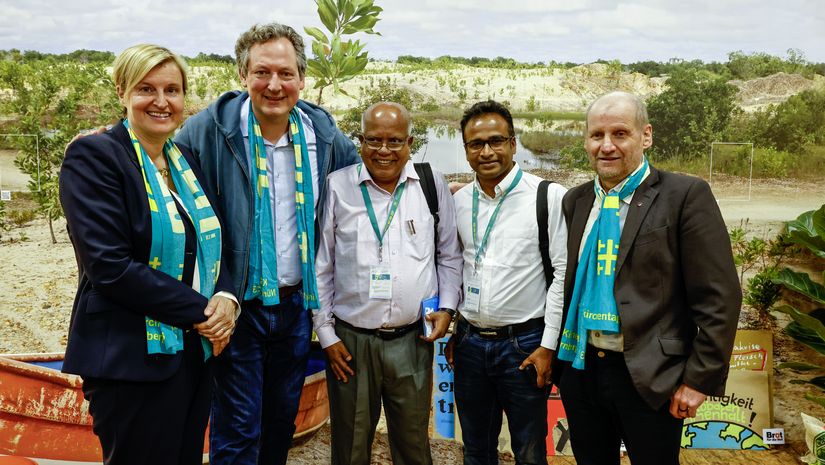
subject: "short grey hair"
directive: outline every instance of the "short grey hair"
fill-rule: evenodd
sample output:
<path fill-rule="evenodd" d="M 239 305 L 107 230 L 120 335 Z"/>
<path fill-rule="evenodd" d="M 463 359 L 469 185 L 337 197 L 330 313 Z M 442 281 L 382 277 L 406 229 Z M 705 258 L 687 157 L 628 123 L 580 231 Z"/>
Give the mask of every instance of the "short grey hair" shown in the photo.
<path fill-rule="evenodd" d="M 382 101 L 371 105 L 362 113 L 361 122 L 361 133 L 365 132 L 367 114 L 370 115 L 378 106 L 389 106 L 397 109 L 403 118 L 405 118 L 407 122 L 407 136 L 409 137 L 412 133 L 413 124 L 411 116 L 409 112 L 401 103 Z"/>
<path fill-rule="evenodd" d="M 632 93 L 621 91 L 613 91 L 600 96 L 589 105 L 586 111 L 585 118 L 585 131 L 587 131 L 587 123 L 591 110 L 597 103 L 606 98 L 621 98 L 633 104 L 635 108 L 635 121 L 639 129 L 642 129 L 649 124 L 649 119 L 646 105 L 640 97 Z"/>
<path fill-rule="evenodd" d="M 290 26 L 272 22 L 265 24 L 256 24 L 240 35 L 235 44 L 235 53 L 237 65 L 240 75 L 245 77 L 248 71 L 249 51 L 254 45 L 264 43 L 274 39 L 286 38 L 291 42 L 296 52 L 298 73 L 302 79 L 305 75 L 307 64 L 304 42 L 302 37 Z"/>

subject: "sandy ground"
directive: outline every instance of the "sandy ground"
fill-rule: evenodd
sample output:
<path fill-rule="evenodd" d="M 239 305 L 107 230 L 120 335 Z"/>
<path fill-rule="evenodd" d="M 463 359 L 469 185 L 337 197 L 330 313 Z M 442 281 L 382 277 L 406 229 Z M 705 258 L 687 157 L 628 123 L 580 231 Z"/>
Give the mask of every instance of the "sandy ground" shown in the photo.
<path fill-rule="evenodd" d="M 3 271 L 0 286 L 0 352 L 59 352 L 65 349 L 68 322 L 77 279 L 74 255 L 62 219 L 55 224 L 58 244 L 51 244 L 47 223 L 43 220 L 36 220 L 29 224 L 4 233 L 0 245 L 0 265 Z M 753 182 L 751 201 L 747 201 L 747 182 L 736 179 L 719 179 L 712 186 L 729 227 L 745 224 L 747 230 L 762 237 L 771 237 L 782 227 L 782 222 L 794 218 L 802 212 L 817 208 L 825 201 L 822 187 L 815 184 L 773 180 Z M 825 408 L 804 399 L 803 394 L 809 390 L 803 385 L 789 384 L 790 380 L 802 377 L 789 372 L 777 371 L 774 384 L 776 426 L 785 427 L 795 455 L 803 452 L 799 412 L 803 411 L 825 418 Z M 304 464 L 327 463 L 329 434 L 326 426 L 313 437 L 303 442 L 292 451 L 290 463 Z M 800 346 L 777 330 L 775 337 L 777 363 L 788 360 L 802 360 L 823 364 L 822 356 Z M 434 441 L 433 448 L 436 463 L 460 463 L 460 446 L 448 441 Z M 583 182 L 590 174 L 553 171 L 540 173 L 567 186 Z M 373 463 L 390 463 L 385 431 L 382 427 L 376 439 Z M 754 318 L 745 310 L 739 326 L 752 327 Z M 505 459 L 501 463 L 513 463 Z"/>

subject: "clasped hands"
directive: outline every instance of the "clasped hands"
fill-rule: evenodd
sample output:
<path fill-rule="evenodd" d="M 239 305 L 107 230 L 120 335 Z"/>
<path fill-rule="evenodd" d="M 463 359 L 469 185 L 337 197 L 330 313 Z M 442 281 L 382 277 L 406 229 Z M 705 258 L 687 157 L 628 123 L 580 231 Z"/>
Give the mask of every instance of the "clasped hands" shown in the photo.
<path fill-rule="evenodd" d="M 227 345 L 235 328 L 236 304 L 233 300 L 223 296 L 215 295 L 209 301 L 204 311 L 204 315 L 207 316 L 207 320 L 201 323 L 195 324 L 194 328 L 212 344 L 214 356 L 219 355 Z"/>

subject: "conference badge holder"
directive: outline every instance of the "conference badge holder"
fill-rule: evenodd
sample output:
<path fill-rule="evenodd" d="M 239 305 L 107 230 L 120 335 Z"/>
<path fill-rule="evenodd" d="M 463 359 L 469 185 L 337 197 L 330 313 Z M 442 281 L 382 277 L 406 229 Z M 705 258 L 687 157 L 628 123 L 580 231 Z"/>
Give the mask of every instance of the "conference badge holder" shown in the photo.
<path fill-rule="evenodd" d="M 389 265 L 383 264 L 370 267 L 370 277 L 369 298 L 376 300 L 390 300 L 392 297 L 392 277 Z"/>

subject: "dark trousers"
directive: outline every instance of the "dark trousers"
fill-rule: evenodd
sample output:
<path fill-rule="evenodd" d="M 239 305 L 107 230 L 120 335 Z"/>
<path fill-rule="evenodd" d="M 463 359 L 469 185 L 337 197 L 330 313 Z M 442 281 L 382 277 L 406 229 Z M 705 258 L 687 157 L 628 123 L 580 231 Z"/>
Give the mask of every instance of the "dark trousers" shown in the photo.
<path fill-rule="evenodd" d="M 208 420 L 212 388 L 210 362 L 204 363 L 203 352 L 197 331 L 186 332 L 184 343 L 184 357 L 179 370 L 172 378 L 157 382 L 133 382 L 91 378 L 84 378 L 83 390 L 85 398 L 90 402 L 89 411 L 93 419 L 93 431 L 100 439 L 105 465 L 137 464 L 178 465 L 200 465 L 203 461 L 204 436 Z"/>
<path fill-rule="evenodd" d="M 683 421 L 670 416 L 668 403 L 658 409 L 653 409 L 641 397 L 635 389 L 622 353 L 606 351 L 588 345 L 585 358 L 585 370 L 578 370 L 569 366 L 565 368 L 560 381 L 559 390 L 567 416 L 572 448 L 578 465 L 618 465 L 620 461 L 620 441 L 624 441 L 632 465 L 678 465 Z"/>
<path fill-rule="evenodd" d="M 420 339 L 421 330 L 414 330 L 393 339 L 383 339 L 376 335 L 360 333 L 340 323 L 336 325 L 336 333 L 352 356 L 351 366 L 356 374 L 345 383 L 336 380 L 331 368 L 327 367 L 327 382 L 330 404 L 331 428 L 331 464 L 336 465 L 370 465 L 372 445 L 383 402 L 386 418 L 392 463 L 396 465 L 432 465 L 428 430 L 430 414 L 433 370 L 433 344 Z"/>
<path fill-rule="evenodd" d="M 220 465 L 285 464 L 295 428 L 294 423 L 304 382 L 310 346 L 311 322 L 310 312 L 303 308 L 301 292 L 296 292 L 277 305 L 265 307 L 257 300 L 243 303 L 243 308 L 230 343 L 215 363 L 215 389 L 210 430 L 210 463 Z"/>
<path fill-rule="evenodd" d="M 457 342 L 454 348 L 454 380 L 455 397 L 464 445 L 464 465 L 493 465 L 498 463 L 497 445 L 502 423 L 502 410 L 507 416 L 513 451 L 517 464 L 547 464 L 546 453 L 547 419 L 547 390 L 535 387 L 535 375 L 531 379 L 526 371 L 517 370 L 522 361 L 539 346 L 543 330 L 540 328 L 521 335 L 498 339 L 486 339 L 477 334 L 469 332 L 465 322 L 459 322 L 456 334 Z"/>

